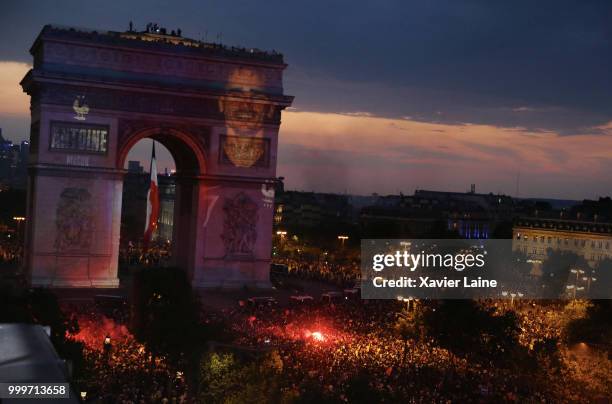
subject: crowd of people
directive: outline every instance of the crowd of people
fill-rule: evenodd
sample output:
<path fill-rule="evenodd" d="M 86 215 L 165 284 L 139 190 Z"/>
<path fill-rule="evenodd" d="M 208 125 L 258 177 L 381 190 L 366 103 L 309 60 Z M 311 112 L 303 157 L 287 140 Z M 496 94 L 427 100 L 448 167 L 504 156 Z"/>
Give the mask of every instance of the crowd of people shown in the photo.
<path fill-rule="evenodd" d="M 78 322 L 78 331 L 68 337 L 84 344 L 85 369 L 81 378 L 75 381 L 80 391 L 86 393 L 86 402 L 116 403 L 125 404 L 156 403 L 172 404 L 193 402 L 189 395 L 183 372 L 170 365 L 163 357 L 152 357 L 143 344 L 137 342 L 126 326 L 127 310 L 114 310 L 110 316 L 105 315 L 95 304 L 64 305 L 65 312 L 70 314 L 72 320 Z"/>
<path fill-rule="evenodd" d="M 295 397 L 307 396 L 315 384 L 328 399 L 349 402 L 358 376 L 366 374 L 360 381 L 374 394 L 392 401 L 419 402 L 477 402 L 499 400 L 505 402 L 589 402 L 594 394 L 580 387 L 579 383 L 565 383 L 574 376 L 567 371 L 555 375 L 542 368 L 536 376 L 500 366 L 493 360 L 475 361 L 438 346 L 431 338 L 410 339 L 406 345 L 393 327 L 403 302 L 393 301 L 357 301 L 348 299 L 334 304 L 319 302 L 287 306 L 239 307 L 213 312 L 203 312 L 202 318 L 216 324 L 225 323 L 235 347 L 257 352 L 276 351 L 282 361 L 281 388 Z M 128 315 L 127 307 L 104 314 L 99 305 L 66 305 L 65 310 L 79 323 L 79 330 L 71 338 L 84 343 L 88 374 L 81 380 L 77 380 L 80 389 L 94 402 L 138 403 L 160 402 L 165 403 L 192 402 L 182 371 L 169 363 L 162 357 L 153 358 L 142 344 L 136 341 L 126 326 Z M 565 309 L 561 303 L 550 303 L 493 301 L 484 303 L 501 311 L 514 310 L 518 316 L 521 330 L 519 342 L 528 347 L 536 341 L 560 336 Z"/>
<path fill-rule="evenodd" d="M 171 245 L 165 242 L 157 243 L 153 243 L 145 249 L 141 242 L 139 243 L 130 242 L 120 247 L 119 256 L 119 263 L 120 267 L 152 267 L 167 266 L 171 259 Z"/>
<path fill-rule="evenodd" d="M 396 301 L 365 303 L 353 302 L 337 305 L 326 304 L 288 309 L 266 308 L 264 312 L 256 313 L 239 309 L 226 312 L 224 316 L 232 326 L 238 344 L 255 349 L 277 349 L 283 361 L 285 388 L 295 389 L 298 394 L 306 394 L 311 383 L 319 384 L 330 398 L 346 400 L 354 378 L 365 371 L 371 389 L 381 396 L 397 400 L 414 400 L 418 402 L 460 402 L 500 400 L 506 402 L 537 401 L 544 402 L 589 401 L 576 386 L 566 384 L 562 378 L 549 374 L 542 374 L 534 380 L 530 375 L 501 367 L 492 361 L 486 363 L 470 361 L 436 345 L 430 340 L 410 341 L 404 357 L 404 344 L 393 328 L 398 307 Z M 556 328 L 544 320 L 540 328 L 534 327 L 527 313 L 521 319 L 521 326 L 531 338 L 542 338 Z"/>
<path fill-rule="evenodd" d="M 351 402 L 357 383 L 382 400 L 409 402 L 586 402 L 610 393 L 602 383 L 587 383 L 588 373 L 576 361 L 566 361 L 564 371 L 554 372 L 545 367 L 523 372 L 503 366 L 491 358 L 475 358 L 445 349 L 427 336 L 402 339 L 395 327 L 397 316 L 405 303 L 397 301 L 372 301 L 348 298 L 339 301 L 253 307 L 246 305 L 202 312 L 202 321 L 213 324 L 223 324 L 234 348 L 258 352 L 276 351 L 282 362 L 279 387 L 293 397 L 308 397 L 314 385 L 327 398 L 334 401 Z M 79 326 L 78 331 L 68 337 L 84 343 L 86 368 L 82 378 L 74 381 L 92 402 L 134 403 L 178 403 L 195 402 L 194 389 L 189 390 L 183 371 L 162 357 L 153 357 L 143 344 L 139 343 L 127 328 L 129 313 L 127 305 L 108 311 L 102 310 L 99 304 L 64 304 L 64 309 Z M 563 327 L 568 318 L 584 309 L 579 307 L 569 310 L 566 302 L 547 302 L 498 300 L 480 302 L 501 314 L 511 310 L 516 314 L 520 328 L 518 343 L 531 351 L 537 343 L 548 340 L 561 341 Z M 275 262 L 287 266 L 289 278 L 315 280 L 351 288 L 359 279 L 359 266 L 354 262 L 338 262 L 321 259 L 278 258 Z M 123 259 L 135 265 L 146 262 L 145 251 L 130 245 L 123 253 Z M 149 251 L 160 259 L 169 255 L 162 245 Z M 568 349 L 563 349 L 557 343 L 562 354 L 572 354 Z M 413 310 L 423 309 L 418 304 Z"/>
<path fill-rule="evenodd" d="M 0 264 L 12 266 L 16 265 L 20 263 L 23 255 L 23 248 L 20 244 L 4 242 L 0 244 Z"/>
<path fill-rule="evenodd" d="M 275 259 L 275 263 L 287 266 L 289 274 L 293 277 L 301 279 L 314 280 L 330 283 L 343 288 L 352 287 L 359 282 L 360 276 L 360 266 L 358 262 L 351 261 L 349 262 L 335 262 L 328 260 L 324 253 L 323 257 L 319 257 L 314 259 L 279 258 Z"/>

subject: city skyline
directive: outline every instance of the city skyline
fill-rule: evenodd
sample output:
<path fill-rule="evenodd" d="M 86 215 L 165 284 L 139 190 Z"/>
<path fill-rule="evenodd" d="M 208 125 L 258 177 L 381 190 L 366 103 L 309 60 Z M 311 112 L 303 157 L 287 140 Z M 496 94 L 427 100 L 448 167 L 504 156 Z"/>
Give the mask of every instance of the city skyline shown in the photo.
<path fill-rule="evenodd" d="M 2 9 L 0 43 L 0 123 L 6 137 L 16 142 L 27 138 L 29 123 L 28 98 L 17 85 L 32 63 L 28 50 L 43 24 L 54 23 L 124 31 L 131 19 L 138 30 L 151 20 L 169 28 L 181 28 L 186 37 L 281 51 L 290 65 L 286 78 L 286 93 L 296 96 L 294 106 L 283 113 L 280 135 L 277 175 L 285 177 L 287 188 L 357 194 L 410 192 L 418 187 L 463 192 L 474 182 L 480 191 L 515 195 L 519 176 L 521 197 L 580 199 L 609 195 L 612 139 L 612 95 L 609 91 L 611 59 L 610 5 L 603 2 L 585 6 L 555 3 L 492 5 L 476 1 L 460 7 L 447 2 L 408 5 L 391 2 L 347 8 L 336 4 L 323 14 L 319 2 L 301 10 L 287 9 L 281 3 L 262 8 L 251 5 L 217 5 L 185 2 L 179 6 L 161 2 L 154 13 L 137 2 L 130 4 L 111 3 L 104 11 L 80 2 L 61 2 L 57 7 L 39 3 L 33 8 L 26 2 L 7 2 Z M 150 147 L 140 143 L 131 154 L 146 163 Z M 169 156 L 160 152 L 159 167 L 172 166 Z M 350 13 L 350 22 L 342 22 L 334 15 Z"/>

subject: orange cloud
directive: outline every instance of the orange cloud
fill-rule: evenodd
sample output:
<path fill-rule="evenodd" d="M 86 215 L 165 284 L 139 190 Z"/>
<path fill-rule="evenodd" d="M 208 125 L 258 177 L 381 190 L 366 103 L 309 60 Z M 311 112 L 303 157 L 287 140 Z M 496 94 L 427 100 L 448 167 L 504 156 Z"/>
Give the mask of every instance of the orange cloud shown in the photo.
<path fill-rule="evenodd" d="M 600 128 L 604 135 L 561 136 L 553 132 L 531 132 L 521 128 L 505 128 L 486 125 L 428 123 L 405 119 L 393 119 L 342 114 L 286 111 L 283 115 L 283 123 L 281 127 L 279 175 L 284 175 L 284 171 L 300 174 L 289 166 L 297 163 L 283 158 L 284 145 L 294 145 L 327 154 L 331 151 L 337 155 L 337 160 L 331 157 L 327 164 L 342 164 L 343 182 L 352 182 L 361 193 L 411 191 L 408 187 L 436 188 L 463 191 L 473 182 L 484 185 L 482 191 L 515 193 L 517 172 L 521 172 L 523 195 L 589 197 L 608 192 L 604 179 L 608 178 L 612 162 L 609 152 L 612 148 L 612 123 Z M 330 169 L 319 163 L 319 167 L 311 167 L 311 178 L 318 169 L 330 188 L 335 188 L 324 173 Z M 366 162 L 375 156 L 379 164 L 375 167 Z M 344 184 L 338 183 L 335 187 L 336 191 L 344 191 Z M 342 154 L 351 157 L 340 163 Z M 367 183 L 373 187 L 369 191 L 364 188 Z M 583 193 L 586 186 L 590 194 Z"/>
<path fill-rule="evenodd" d="M 22 90 L 19 83 L 31 67 L 30 65 L 18 62 L 0 61 L 0 115 L 5 116 L 11 116 L 20 115 L 29 116 L 29 97 Z"/>

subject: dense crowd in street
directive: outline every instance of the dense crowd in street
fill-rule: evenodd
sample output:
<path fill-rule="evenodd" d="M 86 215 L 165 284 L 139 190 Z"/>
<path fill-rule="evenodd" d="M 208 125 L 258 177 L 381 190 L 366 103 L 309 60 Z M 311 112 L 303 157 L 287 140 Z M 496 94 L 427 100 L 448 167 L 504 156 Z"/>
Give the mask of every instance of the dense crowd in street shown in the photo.
<path fill-rule="evenodd" d="M 119 252 L 119 265 L 122 267 L 152 267 L 167 266 L 171 258 L 171 249 L 169 244 L 165 243 L 154 243 L 145 249 L 140 243 L 133 243 L 131 242 L 126 245 L 122 245 Z"/>
<path fill-rule="evenodd" d="M 449 351 L 434 345 L 433 341 L 410 341 L 404 364 L 403 359 L 404 343 L 393 330 L 395 302 L 371 302 L 366 305 L 359 303 L 315 306 L 302 309 L 282 309 L 266 308 L 264 312 L 253 313 L 236 310 L 224 314 L 229 320 L 237 337 L 237 343 L 254 348 L 278 349 L 283 362 L 288 388 L 295 389 L 298 394 L 307 394 L 309 383 L 320 384 L 331 398 L 345 399 L 352 379 L 361 372 L 366 372 L 369 387 L 383 397 L 421 402 L 460 402 L 501 400 L 505 402 L 540 401 L 554 402 L 569 401 L 581 402 L 580 389 L 566 384 L 554 374 L 543 374 L 536 380 L 525 374 L 501 367 L 492 361 L 485 363 L 474 363 L 456 356 Z M 535 339 L 553 332 L 554 325 L 543 325 L 535 329 L 527 314 L 522 318 L 521 325 Z"/>
<path fill-rule="evenodd" d="M 585 357 L 571 360 L 577 353 L 562 344 L 562 331 L 569 315 L 579 315 L 585 308 L 578 304 L 571 310 L 566 302 L 504 301 L 481 302 L 500 313 L 515 311 L 520 325 L 519 343 L 530 350 L 538 343 L 549 340 L 556 341 L 564 361 L 563 370 L 557 373 L 545 368 L 538 369 L 535 374 L 507 368 L 491 359 L 472 360 L 441 347 L 432 339 L 408 340 L 407 349 L 394 327 L 402 303 L 397 301 L 366 301 L 350 299 L 334 302 L 270 306 L 254 308 L 247 305 L 203 312 L 202 321 L 225 325 L 233 347 L 254 352 L 277 351 L 282 361 L 281 388 L 294 397 L 307 397 L 315 385 L 327 399 L 348 402 L 356 383 L 361 383 L 374 394 L 389 401 L 418 402 L 587 402 L 612 393 L 604 381 L 612 371 L 611 361 L 603 357 L 598 359 L 597 369 L 593 369 Z M 80 328 L 68 338 L 84 343 L 85 372 L 74 383 L 80 391 L 87 392 L 87 401 L 109 403 L 180 403 L 195 402 L 193 389 L 189 391 L 183 370 L 161 357 L 152 357 L 144 345 L 137 341 L 128 329 L 129 311 L 127 303 L 109 310 L 96 303 L 64 303 L 61 308 Z M 313 280 L 342 287 L 352 287 L 359 279 L 359 265 L 351 260 L 335 261 L 324 256 L 310 259 L 278 258 L 275 263 L 287 266 L 289 278 Z M 121 260 L 125 265 L 157 266 L 171 255 L 165 245 L 153 246 L 147 250 L 129 245 L 121 251 Z M 15 258 L 20 252 L 1 245 L 0 260 L 4 262 Z M 599 377 L 590 376 L 596 371 Z"/>
<path fill-rule="evenodd" d="M 128 330 L 124 321 L 127 317 L 127 311 L 116 311 L 110 318 L 102 314 L 100 310 L 92 304 L 65 305 L 64 310 L 78 322 L 79 332 L 68 337 L 84 343 L 84 356 L 86 364 L 85 374 L 82 380 L 76 380 L 80 390 L 86 392 L 88 402 L 131 404 L 148 403 L 183 403 L 194 402 L 189 397 L 184 377 L 181 371 L 170 366 L 164 358 L 152 358 L 143 345 L 136 341 Z M 108 345 L 104 345 L 107 338 Z"/>
<path fill-rule="evenodd" d="M 360 278 L 360 267 L 358 262 L 339 263 L 327 260 L 323 257 L 318 259 L 309 259 L 279 258 L 274 260 L 275 263 L 287 266 L 290 275 L 299 279 L 316 280 L 334 284 L 341 287 L 353 287 Z"/>
<path fill-rule="evenodd" d="M 13 243 L 0 243 L 0 265 L 18 265 L 23 255 L 23 249 L 20 245 Z"/>
<path fill-rule="evenodd" d="M 282 389 L 291 392 L 294 397 L 307 396 L 314 385 L 330 400 L 348 401 L 357 376 L 366 374 L 362 381 L 373 394 L 395 401 L 416 402 L 487 402 L 495 400 L 506 402 L 588 402 L 594 397 L 577 383 L 565 383 L 572 375 L 567 372 L 556 374 L 545 369 L 538 370 L 537 377 L 501 366 L 493 360 L 473 361 L 436 345 L 432 339 L 410 340 L 404 352 L 404 342 L 393 328 L 401 304 L 396 301 L 348 301 L 332 304 L 317 303 L 284 307 L 276 306 L 256 308 L 245 306 L 203 313 L 203 318 L 218 323 L 223 321 L 229 328 L 235 348 L 265 352 L 276 350 L 282 361 Z M 161 358 L 152 359 L 143 345 L 137 342 L 126 327 L 127 311 L 117 310 L 105 317 L 97 306 L 80 304 L 64 307 L 78 322 L 81 331 L 70 337 L 85 343 L 85 358 L 90 367 L 90 377 L 80 383 L 80 388 L 88 392 L 88 397 L 96 402 L 141 403 L 155 402 L 172 403 L 191 402 L 183 375 Z M 563 307 L 556 303 L 514 302 L 487 302 L 501 311 L 512 310 L 517 313 L 522 331 L 519 343 L 527 347 L 537 340 L 560 337 Z M 109 351 L 104 348 L 104 339 L 108 336 L 111 342 Z"/>

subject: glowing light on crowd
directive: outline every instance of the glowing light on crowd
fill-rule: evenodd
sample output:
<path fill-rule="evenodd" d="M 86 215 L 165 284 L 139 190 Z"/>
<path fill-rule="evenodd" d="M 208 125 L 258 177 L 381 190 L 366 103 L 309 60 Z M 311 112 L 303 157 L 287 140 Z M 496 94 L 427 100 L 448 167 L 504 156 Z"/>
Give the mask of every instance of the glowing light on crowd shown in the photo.
<path fill-rule="evenodd" d="M 321 332 L 317 331 L 313 332 L 311 334 L 312 339 L 313 339 L 317 341 L 324 341 L 325 339 L 325 338 Z"/>

